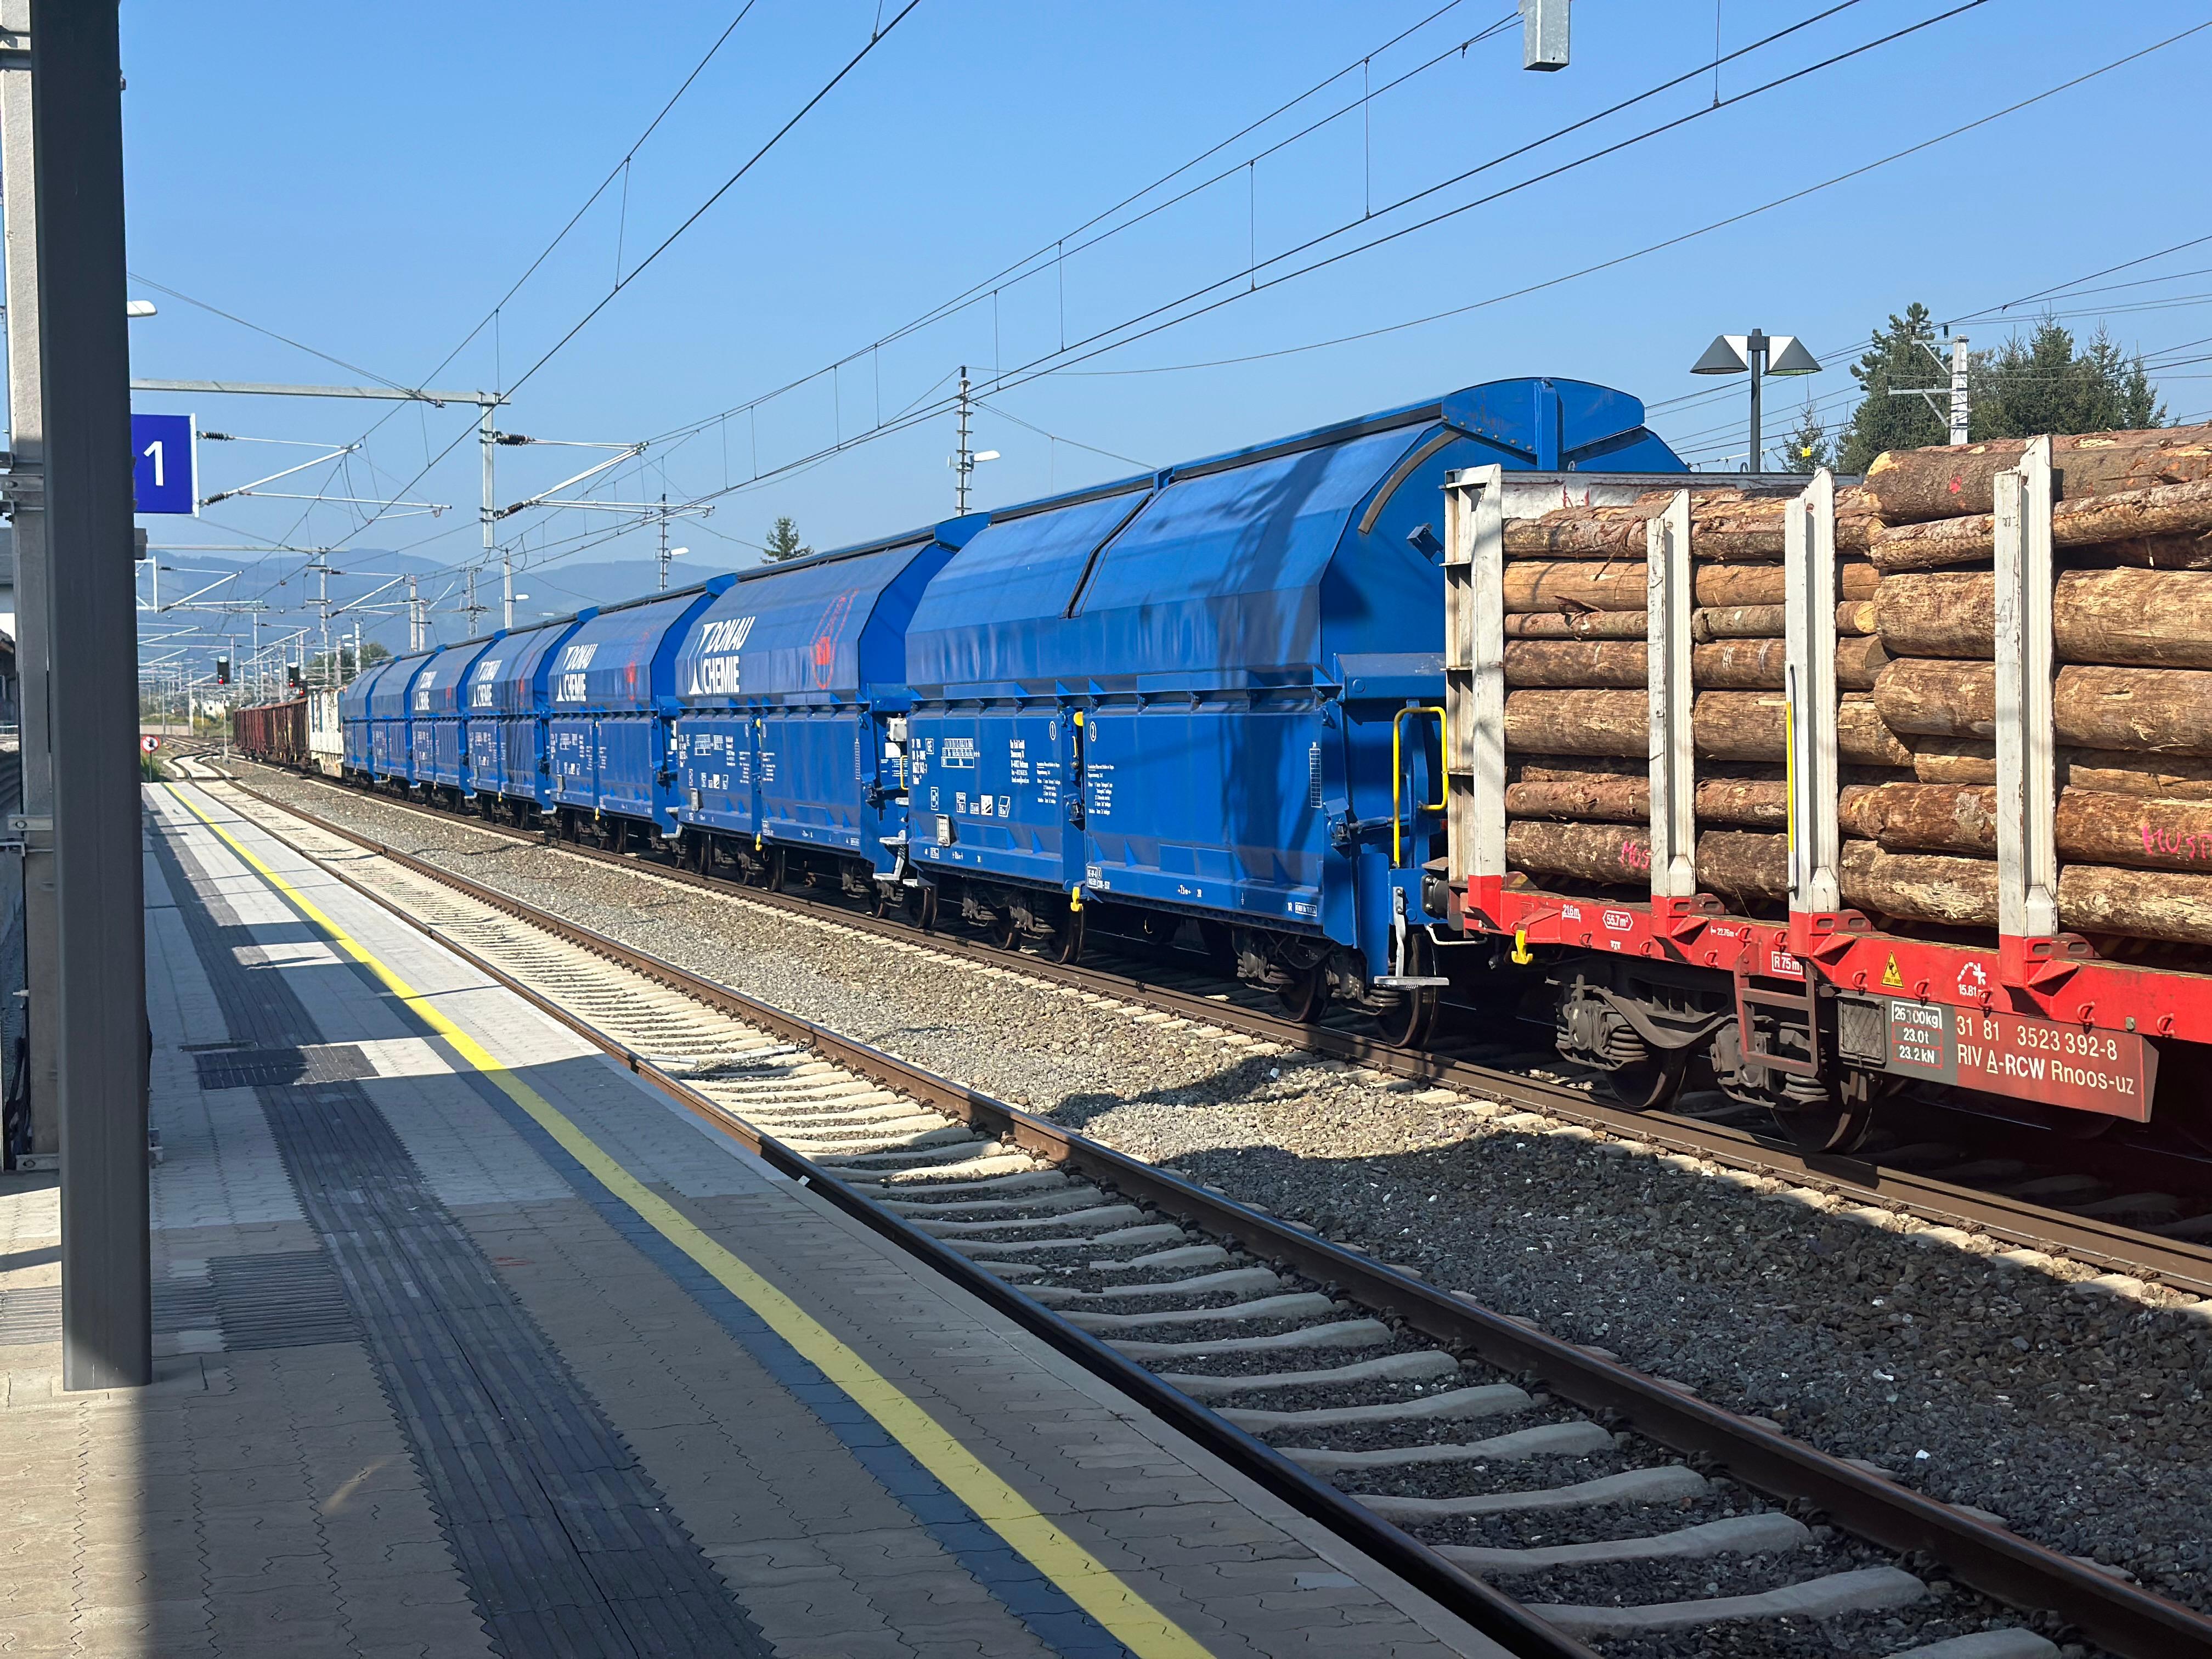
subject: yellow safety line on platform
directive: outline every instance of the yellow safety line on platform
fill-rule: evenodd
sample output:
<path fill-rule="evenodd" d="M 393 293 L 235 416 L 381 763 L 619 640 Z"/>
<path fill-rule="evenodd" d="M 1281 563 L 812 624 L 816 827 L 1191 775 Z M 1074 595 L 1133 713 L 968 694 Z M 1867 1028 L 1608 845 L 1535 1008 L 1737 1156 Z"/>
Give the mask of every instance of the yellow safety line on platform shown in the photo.
<path fill-rule="evenodd" d="M 781 1291 L 645 1186 L 560 1111 L 513 1073 L 186 796 L 172 785 L 172 795 L 336 945 L 365 967 L 622 1200 L 760 1316 L 776 1333 L 854 1400 L 927 1470 L 1119 1641 L 1143 1659 L 1212 1659 L 1208 1650 L 1050 1521 L 929 1413 Z"/>

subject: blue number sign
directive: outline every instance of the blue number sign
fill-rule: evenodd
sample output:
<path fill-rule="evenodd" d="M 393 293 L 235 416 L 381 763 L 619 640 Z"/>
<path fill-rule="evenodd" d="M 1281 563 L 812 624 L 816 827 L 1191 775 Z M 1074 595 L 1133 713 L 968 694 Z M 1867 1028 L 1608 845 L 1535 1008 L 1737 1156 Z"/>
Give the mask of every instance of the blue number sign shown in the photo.
<path fill-rule="evenodd" d="M 189 415 L 132 413 L 131 416 L 135 510 L 142 514 L 198 514 L 195 418 Z"/>

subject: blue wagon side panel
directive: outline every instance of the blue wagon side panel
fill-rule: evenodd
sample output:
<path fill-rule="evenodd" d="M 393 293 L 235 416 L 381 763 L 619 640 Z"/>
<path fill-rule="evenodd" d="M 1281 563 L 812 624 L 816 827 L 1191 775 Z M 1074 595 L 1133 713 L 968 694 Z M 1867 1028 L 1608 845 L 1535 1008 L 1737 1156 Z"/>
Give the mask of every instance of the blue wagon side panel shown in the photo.
<path fill-rule="evenodd" d="M 467 729 L 468 696 L 475 669 L 502 637 L 497 634 L 488 639 L 470 641 L 440 650 L 416 678 L 411 698 L 411 726 L 416 782 L 467 791 L 471 786 L 471 756 Z"/>
<path fill-rule="evenodd" d="M 653 823 L 663 834 L 676 832 L 674 655 L 693 618 L 730 586 L 732 577 L 718 577 L 707 584 L 640 603 L 600 610 L 552 650 L 547 669 L 547 739 L 554 800 L 560 805 Z"/>
<path fill-rule="evenodd" d="M 410 785 L 415 781 L 410 722 L 411 695 L 416 678 L 435 654 L 433 651 L 398 657 L 387 665 L 369 691 L 368 705 L 371 729 L 371 772 L 379 779 L 393 779 Z"/>
<path fill-rule="evenodd" d="M 392 665 L 388 659 L 374 664 L 356 674 L 339 693 L 339 708 L 343 748 L 343 766 L 347 771 L 368 775 L 374 768 L 371 696 L 379 678 Z"/>
<path fill-rule="evenodd" d="M 675 653 L 679 814 L 685 824 L 792 847 L 817 848 L 865 860 L 881 874 L 895 868 L 894 844 L 903 829 L 902 783 L 883 695 L 903 709 L 904 632 L 925 586 L 981 519 L 979 515 L 891 541 L 744 574 L 696 618 Z"/>
<path fill-rule="evenodd" d="M 547 739 L 548 678 L 560 647 L 596 611 L 589 611 L 512 635 L 502 641 L 497 665 L 488 679 L 483 676 L 484 659 L 479 661 L 471 694 L 471 740 L 473 751 L 485 755 L 490 766 L 477 772 L 476 788 L 542 808 L 553 804 L 552 782 Z"/>

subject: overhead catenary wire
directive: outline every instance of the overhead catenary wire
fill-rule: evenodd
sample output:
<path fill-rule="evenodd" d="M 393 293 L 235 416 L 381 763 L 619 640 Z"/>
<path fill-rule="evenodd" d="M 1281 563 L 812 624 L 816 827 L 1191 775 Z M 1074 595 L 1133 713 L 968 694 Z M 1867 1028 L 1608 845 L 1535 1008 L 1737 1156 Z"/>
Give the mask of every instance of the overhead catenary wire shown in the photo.
<path fill-rule="evenodd" d="M 1438 315 L 1458 314 L 1493 306 L 1618 266 L 1713 233 L 1843 184 L 2056 97 L 2211 28 L 2208 20 L 1909 145 L 1736 213 L 1560 275 L 1514 289 Z M 846 441 L 798 459 L 775 471 L 785 472 L 817 463 L 830 455 L 943 413 L 942 407 L 921 410 L 884 432 Z M 1200 312 L 1158 324 L 1140 335 L 1088 346 L 1076 361 L 1102 354 L 1205 313 Z M 990 388 L 995 393 L 1065 368 L 1040 360 Z M 774 475 L 768 472 L 745 483 L 748 487 Z M 1241 289 L 1221 304 L 1244 297 Z M 698 499 L 712 499 L 714 491 Z"/>
<path fill-rule="evenodd" d="M 525 371 L 501 390 L 510 394 L 528 382 L 711 209 L 842 82 L 916 9 L 921 0 L 906 0 L 906 3 L 884 24 L 796 111 L 751 155 L 596 302 Z M 465 430 L 413 476 L 407 485 L 410 489 L 471 434 Z M 373 514 L 360 530 L 376 521 Z"/>
<path fill-rule="evenodd" d="M 1241 282 L 1247 282 L 1249 285 L 1241 292 L 1249 293 L 1271 286 L 1269 283 L 1259 283 L 1256 279 L 1257 272 L 1297 253 L 1359 228 L 1375 218 L 1389 216 L 1392 213 L 1467 179 L 1509 162 L 1553 142 L 1663 94 L 1705 73 L 1706 66 L 1702 64 L 1696 68 L 1669 78 L 1593 113 L 1573 121 L 1493 156 L 1473 167 L 1437 183 L 1403 197 L 1379 210 L 1364 206 L 1361 216 L 1345 222 L 1321 236 L 1270 256 L 1267 259 L 1254 261 L 1245 268 L 1230 273 L 1215 282 L 1167 303 L 1170 307 L 1184 303 L 1224 285 Z M 949 301 L 913 322 L 904 325 L 857 349 L 827 368 L 818 368 L 804 376 L 797 377 L 746 403 L 672 430 L 672 434 L 688 430 L 695 427 L 752 408 L 781 396 L 839 366 L 898 340 L 918 327 L 939 319 L 961 304 L 988 293 L 994 284 L 1003 284 L 1009 281 L 1012 274 L 1021 269 L 1021 264 L 1018 263 L 967 290 L 955 301 Z M 1729 61 L 1760 50 L 1860 3 L 1862 0 L 1838 0 L 1834 3 L 1759 39 L 1728 55 Z M 1475 40 L 1486 39 L 1517 17 L 1517 13 L 1485 29 L 1482 33 L 1453 50 L 1462 51 Z M 1209 185 L 1233 176 L 1244 169 L 1245 163 L 1241 161 L 1207 181 Z M 1051 245 L 1056 251 L 1064 251 L 1066 241 L 1081 234 L 1087 225 L 1067 234 Z M 1987 3 L 1987 0 L 1964 0 L 1963 3 L 1954 8 L 1954 11 L 1966 10 Z M 1727 101 L 1732 104 L 1770 88 L 1759 88 Z M 1855 50 L 1860 52 L 1869 50 L 1896 37 L 1890 36 Z M 1169 179 L 1178 176 L 1197 162 L 1194 161 L 1166 176 Z M 1334 81 L 1359 65 L 1355 63 L 1329 79 Z M 1692 119 L 1712 112 L 1712 108 L 1698 111 L 1685 119 Z M 1211 155 L 1234 141 L 1233 137 L 1205 154 Z M 1097 216 L 1089 222 L 1094 225 L 1119 208 L 1108 210 L 1108 214 Z M 1898 32 L 1901 35 L 1928 25 L 1923 22 Z M 1825 63 L 1798 72 L 1799 76 L 1827 66 Z M 1123 205 L 1138 199 L 1148 192 L 1141 191 L 1126 199 Z M 1441 54 L 1420 67 L 1428 67 L 1449 54 Z M 1075 349 L 1063 339 L 1060 347 L 1062 353 Z M 1140 321 L 1153 313 L 1142 313 L 1134 320 Z M 1264 124 L 1264 120 L 1244 131 L 1248 132 Z M 1084 246 L 1096 245 L 1092 244 L 1079 244 L 1075 251 L 1080 252 Z M 1041 252 L 1029 256 L 1032 259 L 1042 257 Z M 1174 199 L 1185 199 L 1190 191 Z M 1630 143 L 1639 142 L 1639 138 L 1626 141 Z M 1079 341 L 1074 343 L 1079 346 L 1085 343 Z M 1423 227 L 1416 226 L 1409 228 L 1418 229 Z M 1942 21 L 1940 17 L 1929 21 Z M 1055 263 L 1060 261 L 1056 252 Z M 1540 179 L 1549 175 L 1539 175 Z M 1397 39 L 1405 38 L 1403 33 Z M 1947 12 L 1944 16 L 1954 15 Z"/>

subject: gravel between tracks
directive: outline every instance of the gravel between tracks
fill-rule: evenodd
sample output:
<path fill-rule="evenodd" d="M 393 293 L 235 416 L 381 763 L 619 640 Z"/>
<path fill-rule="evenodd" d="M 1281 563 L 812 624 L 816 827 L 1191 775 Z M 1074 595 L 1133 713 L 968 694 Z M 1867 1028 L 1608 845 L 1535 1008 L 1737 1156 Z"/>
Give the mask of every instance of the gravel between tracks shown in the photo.
<path fill-rule="evenodd" d="M 1766 1415 L 1826 1451 L 1877 1462 L 1930 1495 L 1996 1512 L 2026 1536 L 2125 1569 L 2164 1594 L 2212 1611 L 2212 1490 L 2200 1473 L 2212 1459 L 2212 1305 L 2154 1291 L 2147 1302 L 2087 1285 L 2086 1267 L 2002 1260 L 1987 1241 L 1911 1233 L 1813 1195 L 1334 1061 L 1316 1059 L 912 947 L 526 845 L 302 780 L 254 772 L 253 787 L 1156 1162 L 1261 1205 L 1572 1340 L 1601 1346 L 1724 1407 Z"/>

